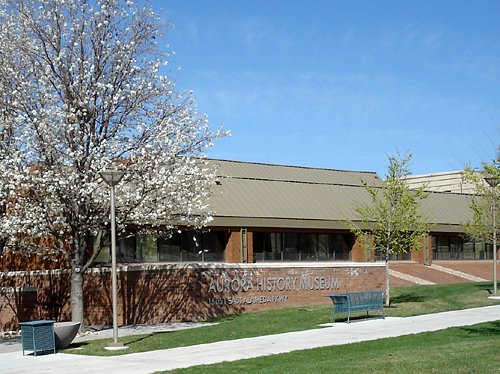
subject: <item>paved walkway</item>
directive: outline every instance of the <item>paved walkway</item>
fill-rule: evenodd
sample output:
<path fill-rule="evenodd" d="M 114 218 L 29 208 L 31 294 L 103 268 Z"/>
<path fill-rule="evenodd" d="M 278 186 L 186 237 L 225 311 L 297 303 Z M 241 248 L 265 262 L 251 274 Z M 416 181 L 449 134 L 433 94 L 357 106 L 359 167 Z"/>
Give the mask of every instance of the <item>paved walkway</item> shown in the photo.
<path fill-rule="evenodd" d="M 389 269 L 389 274 L 390 276 L 405 280 L 415 284 L 424 285 L 435 285 L 435 283 L 418 277 L 407 274 L 391 269 Z"/>
<path fill-rule="evenodd" d="M 457 326 L 466 326 L 484 322 L 500 320 L 500 305 L 404 318 L 364 319 L 346 323 L 329 324 L 322 328 L 311 330 L 213 343 L 172 349 L 130 354 L 122 356 L 108 357 L 85 356 L 59 353 L 40 356 L 23 356 L 21 351 L 0 353 L 0 365 L 2 374 L 25 373 L 103 373 L 119 372 L 125 374 L 149 373 L 204 364 L 210 364 L 225 361 L 231 361 L 320 347 L 337 345 L 444 329 Z"/>

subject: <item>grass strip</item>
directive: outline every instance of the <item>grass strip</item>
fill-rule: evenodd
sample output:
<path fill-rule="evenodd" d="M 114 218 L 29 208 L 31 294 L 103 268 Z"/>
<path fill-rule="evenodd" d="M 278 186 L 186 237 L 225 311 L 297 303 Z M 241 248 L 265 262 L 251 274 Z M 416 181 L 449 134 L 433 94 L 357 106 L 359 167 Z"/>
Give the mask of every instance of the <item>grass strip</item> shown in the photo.
<path fill-rule="evenodd" d="M 163 349 L 222 341 L 318 328 L 318 325 L 329 322 L 332 305 L 325 302 L 325 306 L 304 308 L 292 308 L 251 313 L 230 316 L 210 321 L 218 324 L 199 328 L 169 332 L 127 336 L 120 337 L 120 341 L 130 348 L 124 351 L 108 351 L 103 348 L 110 344 L 110 339 L 95 340 L 72 345 L 71 349 L 78 345 L 78 349 L 65 350 L 70 353 L 103 356 L 108 356 Z M 491 284 L 465 283 L 450 285 L 396 287 L 392 288 L 392 306 L 385 309 L 385 315 L 402 317 L 491 305 L 499 303 L 486 297 L 490 294 Z M 359 318 L 364 318 L 361 312 Z"/>
<path fill-rule="evenodd" d="M 500 356 L 498 352 L 500 345 L 500 320 L 471 326 L 452 328 L 439 331 L 344 345 L 319 348 L 232 362 L 199 366 L 171 371 L 168 373 L 315 373 L 389 373 L 438 373 L 442 374 L 473 373 L 496 373 L 500 371 Z"/>

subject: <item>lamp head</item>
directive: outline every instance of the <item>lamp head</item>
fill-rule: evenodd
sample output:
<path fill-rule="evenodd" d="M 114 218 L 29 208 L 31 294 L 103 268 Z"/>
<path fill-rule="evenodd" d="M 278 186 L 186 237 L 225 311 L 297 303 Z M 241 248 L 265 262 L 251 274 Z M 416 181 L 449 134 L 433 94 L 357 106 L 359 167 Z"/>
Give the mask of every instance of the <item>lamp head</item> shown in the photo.
<path fill-rule="evenodd" d="M 104 181 L 109 187 L 113 187 L 117 185 L 121 180 L 123 177 L 125 173 L 120 171 L 103 171 L 99 173 L 99 174 Z"/>
<path fill-rule="evenodd" d="M 485 177 L 484 179 L 488 184 L 488 185 L 492 187 L 496 187 L 500 182 L 500 178 L 499 178 L 495 176 L 488 176 L 490 177 Z"/>

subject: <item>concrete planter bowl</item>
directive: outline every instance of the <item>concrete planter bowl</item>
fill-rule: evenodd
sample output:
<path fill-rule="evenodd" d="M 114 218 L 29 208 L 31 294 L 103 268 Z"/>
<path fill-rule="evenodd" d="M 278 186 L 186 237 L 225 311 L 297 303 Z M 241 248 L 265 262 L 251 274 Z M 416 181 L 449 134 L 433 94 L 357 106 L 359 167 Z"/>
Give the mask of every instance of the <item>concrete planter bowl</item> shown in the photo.
<path fill-rule="evenodd" d="M 55 322 L 54 325 L 54 331 L 55 337 L 56 349 L 64 349 L 69 346 L 75 337 L 79 330 L 81 322 Z"/>

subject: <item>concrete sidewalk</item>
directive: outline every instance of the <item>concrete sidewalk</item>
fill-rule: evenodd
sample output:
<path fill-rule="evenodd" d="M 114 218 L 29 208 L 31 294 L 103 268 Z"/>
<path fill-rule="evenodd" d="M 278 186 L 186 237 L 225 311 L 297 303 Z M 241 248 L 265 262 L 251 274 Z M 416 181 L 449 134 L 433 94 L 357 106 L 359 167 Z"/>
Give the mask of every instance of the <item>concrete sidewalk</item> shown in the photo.
<path fill-rule="evenodd" d="M 1 372 L 5 374 L 34 372 L 41 373 L 102 373 L 119 372 L 123 374 L 130 373 L 149 373 L 204 364 L 210 364 L 225 361 L 231 361 L 320 347 L 338 345 L 445 329 L 451 327 L 472 325 L 479 323 L 500 320 L 500 305 L 404 318 L 365 319 L 347 323 L 329 324 L 322 328 L 311 330 L 206 344 L 111 357 L 84 356 L 71 354 L 52 354 L 40 356 L 23 356 L 21 351 L 0 354 L 0 362 Z"/>

